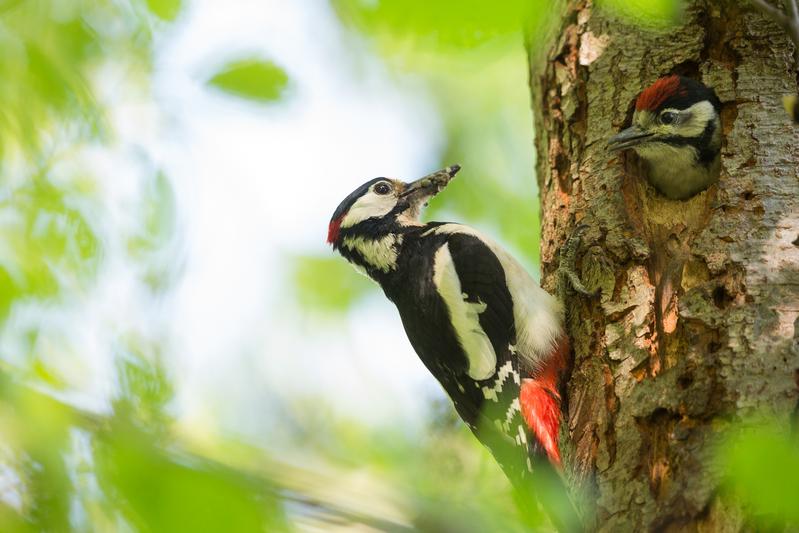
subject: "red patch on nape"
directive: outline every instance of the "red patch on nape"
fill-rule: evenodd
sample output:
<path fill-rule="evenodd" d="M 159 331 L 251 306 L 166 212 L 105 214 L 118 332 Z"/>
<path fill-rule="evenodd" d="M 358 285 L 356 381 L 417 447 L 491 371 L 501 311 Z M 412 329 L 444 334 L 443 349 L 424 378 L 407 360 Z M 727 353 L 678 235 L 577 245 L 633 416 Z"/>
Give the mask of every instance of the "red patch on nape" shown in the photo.
<path fill-rule="evenodd" d="M 344 217 L 342 216 L 331 221 L 329 225 L 327 240 L 327 244 L 334 244 L 338 239 L 340 231 L 341 224 Z"/>
<path fill-rule="evenodd" d="M 565 368 L 569 350 L 569 340 L 564 336 L 559 341 L 552 351 L 546 365 L 536 377 L 523 379 L 519 397 L 522 415 L 526 423 L 546 453 L 551 463 L 558 467 L 562 466 L 558 445 L 558 438 L 561 413 L 561 399 L 558 389 L 558 381 L 561 373 Z"/>
<path fill-rule="evenodd" d="M 679 76 L 677 74 L 665 77 L 659 79 L 641 92 L 636 101 L 636 111 L 645 110 L 653 111 L 659 108 L 668 97 L 686 93 L 685 88 L 681 89 Z"/>

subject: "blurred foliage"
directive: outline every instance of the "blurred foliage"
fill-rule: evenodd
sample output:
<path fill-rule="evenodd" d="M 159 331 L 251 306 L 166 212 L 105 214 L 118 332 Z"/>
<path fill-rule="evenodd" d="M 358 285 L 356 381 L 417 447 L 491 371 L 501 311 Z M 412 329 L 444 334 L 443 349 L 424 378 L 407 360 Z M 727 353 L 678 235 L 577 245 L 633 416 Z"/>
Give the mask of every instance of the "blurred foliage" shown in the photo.
<path fill-rule="evenodd" d="M 438 0 L 434 1 L 416 0 L 330 0 L 343 22 L 369 35 L 390 35 L 392 40 L 405 38 L 405 42 L 411 46 L 450 48 L 459 51 L 479 46 L 499 37 L 518 34 L 525 25 L 533 24 L 539 17 L 545 16 L 552 10 L 552 3 L 545 0 L 506 0 L 500 3 L 477 0 Z M 398 44 L 383 41 L 387 47 Z"/>
<path fill-rule="evenodd" d="M 495 531 L 525 531 L 518 509 L 514 506 L 511 488 L 491 454 L 477 443 L 471 432 L 458 420 L 447 400 L 437 403 L 425 429 L 417 436 L 409 435 L 398 427 L 369 428 L 334 417 L 321 402 L 310 401 L 295 403 L 292 417 L 303 422 L 308 431 L 297 435 L 297 444 L 338 468 L 338 489 L 344 502 L 366 511 L 383 509 L 384 516 L 398 522 L 407 521 L 413 530 L 474 532 Z M 359 494 L 370 494 L 372 501 L 366 502 Z"/>
<path fill-rule="evenodd" d="M 0 170 L 0 281 L 0 326 L 7 317 L 13 303 L 27 299 L 51 299 L 66 293 L 85 290 L 97 273 L 102 247 L 88 211 L 98 208 L 93 199 L 91 180 L 80 171 L 67 175 L 58 166 L 82 143 L 105 139 L 107 131 L 103 109 L 91 90 L 93 76 L 105 57 L 126 57 L 133 74 L 147 70 L 150 50 L 144 20 L 130 14 L 138 5 L 126 6 L 116 2 L 89 0 L 32 0 L 19 2 L 5 1 L 0 6 L 0 100 L 0 152 L 5 163 Z"/>
<path fill-rule="evenodd" d="M 601 0 L 596 3 L 600 7 L 645 27 L 662 28 L 667 28 L 676 24 L 681 20 L 685 6 L 683 0 Z"/>
<path fill-rule="evenodd" d="M 181 10 L 182 0 L 147 0 L 147 5 L 151 12 L 160 18 L 166 21 L 172 21 L 176 19 Z"/>
<path fill-rule="evenodd" d="M 239 59 L 228 64 L 208 80 L 209 84 L 235 96 L 263 103 L 273 102 L 282 97 L 288 84 L 288 78 L 284 70 L 269 61 L 254 59 Z"/>
<path fill-rule="evenodd" d="M 139 531 L 284 531 L 288 528 L 284 511 L 276 488 L 266 479 L 256 480 L 220 463 L 185 452 L 169 434 L 171 423 L 162 411 L 171 394 L 171 388 L 161 365 L 136 356 L 130 356 L 119 368 L 119 380 L 123 385 L 113 403 L 113 414 L 105 417 L 84 412 L 13 381 L 5 372 L 0 373 L 0 433 L 3 439 L 2 460 L 7 465 L 13 465 L 17 474 L 0 473 L 5 488 L 1 492 L 0 530 L 7 532 L 91 530 L 118 530 L 123 523 Z M 88 436 L 89 449 L 79 445 Z M 10 492 L 20 495 L 15 499 Z"/>
<path fill-rule="evenodd" d="M 398 428 L 378 430 L 334 418 L 316 401 L 291 413 L 310 430 L 298 437 L 291 461 L 277 461 L 241 443 L 217 439 L 201 446 L 180 440 L 172 430 L 173 420 L 164 412 L 171 398 L 171 385 L 158 360 L 130 352 L 117 368 L 121 386 L 108 415 L 98 415 L 78 409 L 12 380 L 5 372 L 0 372 L 0 435 L 5 443 L 0 452 L 4 464 L 14 466 L 16 476 L 0 471 L 0 530 L 9 532 L 129 529 L 135 531 L 293 531 L 298 529 L 366 526 L 393 531 L 525 531 L 502 473 L 488 452 L 476 447 L 468 429 L 452 420 L 433 420 L 419 441 Z"/>
<path fill-rule="evenodd" d="M 152 439 L 147 433 L 124 421 L 114 420 L 110 431 L 99 439 L 95 457 L 101 486 L 123 513 L 128 522 L 138 530 L 171 532 L 176 531 L 216 532 L 221 531 L 269 531 L 284 530 L 286 525 L 282 510 L 277 502 L 240 476 L 196 462 L 179 462 L 153 443 Z"/>
<path fill-rule="evenodd" d="M 52 298 L 58 295 L 63 288 L 83 288 L 93 277 L 97 268 L 100 248 L 98 240 L 85 216 L 77 206 L 79 198 L 85 200 L 86 194 L 69 186 L 58 187 L 44 177 L 39 175 L 15 190 L 8 191 L 7 197 L 0 201 L 0 280 L 0 322 L 7 317 L 11 304 L 20 298 Z"/>
<path fill-rule="evenodd" d="M 737 436 L 728 440 L 723 447 L 720 454 L 720 463 L 725 474 L 728 489 L 746 505 L 750 519 L 757 530 L 783 530 L 787 524 L 791 528 L 799 527 L 799 445 L 799 436 L 795 431 L 790 435 L 776 424 L 761 423 L 757 427 L 745 429 Z"/>
<path fill-rule="evenodd" d="M 127 240 L 127 251 L 134 264 L 138 266 L 141 280 L 155 293 L 162 292 L 169 288 L 176 279 L 181 270 L 175 259 L 173 245 L 176 239 L 177 229 L 176 198 L 171 182 L 163 172 L 158 172 L 146 179 L 139 209 L 141 216 L 140 226 Z"/>
<path fill-rule="evenodd" d="M 354 271 L 350 265 L 336 257 L 303 256 L 295 258 L 292 270 L 294 277 L 294 281 L 300 305 L 309 308 L 329 312 L 340 312 L 348 309 L 364 295 L 370 292 L 374 285 L 372 281 Z"/>
<path fill-rule="evenodd" d="M 408 435 L 399 427 L 372 429 L 334 418 L 319 400 L 295 401 L 286 417 L 295 439 L 281 462 L 239 442 L 214 438 L 197 444 L 179 436 L 172 416 L 175 388 L 164 361 L 169 339 L 127 330 L 113 331 L 115 376 L 109 404 L 90 412 L 69 402 L 69 385 L 37 350 L 46 325 L 39 323 L 14 333 L 23 340 L 3 347 L 27 349 L 26 358 L 3 352 L 0 372 L 0 531 L 289 531 L 362 525 L 384 530 L 475 531 L 524 531 L 509 485 L 493 459 L 454 416 L 449 403 L 421 435 Z M 0 334 L 9 336 L 8 325 L 17 305 L 44 312 L 95 288 L 108 253 L 116 247 L 134 267 L 142 286 L 156 296 L 170 288 L 182 268 L 173 251 L 178 238 L 177 198 L 168 176 L 160 171 L 142 173 L 136 220 L 121 233 L 111 233 L 110 214 L 102 204 L 100 180 L 116 176 L 89 176 L 76 154 L 115 142 L 107 108 L 95 89 L 109 64 L 125 72 L 125 83 L 147 92 L 153 59 L 153 35 L 187 8 L 181 0 L 0 0 L 0 157 Z M 336 13 L 377 48 L 399 75 L 421 75 L 440 109 L 446 140 L 440 164 L 461 163 L 465 171 L 433 205 L 431 215 L 465 221 L 497 233 L 530 262 L 537 261 L 538 235 L 526 69 L 519 28 L 543 25 L 552 9 L 545 1 L 510 0 L 506 3 L 335 0 Z M 794 486 L 790 486 L 798 471 L 795 446 L 775 434 L 749 436 L 732 446 L 725 459 L 731 485 L 756 512 L 796 523 Z M 296 258 L 294 275 L 302 306 L 339 313 L 356 303 L 371 285 L 337 257 Z M 273 102 L 285 96 L 289 81 L 284 70 L 268 61 L 249 58 L 230 62 L 207 81 L 212 87 L 255 102 Z M 640 12 L 667 13 L 665 2 L 638 2 Z"/>
<path fill-rule="evenodd" d="M 122 514 L 129 524 L 142 531 L 277 531 L 286 529 L 285 518 L 279 503 L 270 493 L 255 485 L 245 476 L 208 461 L 176 451 L 176 444 L 169 434 L 171 422 L 163 411 L 172 395 L 172 388 L 157 353 L 134 352 L 122 357 L 118 367 L 119 393 L 113 403 L 114 415 L 94 437 L 93 455 L 99 485 L 111 504 L 109 508 Z M 158 345 L 148 345 L 145 350 L 158 350 Z M 142 346 L 134 341 L 132 350 Z"/>
<path fill-rule="evenodd" d="M 102 112 L 92 93 L 90 77 L 102 58 L 118 55 L 133 59 L 131 64 L 142 63 L 149 53 L 149 43 L 141 19 L 130 15 L 130 6 L 108 0 L 47 0 L 7 1 L 0 3 L 0 50 L 0 108 L 0 154 L 7 158 L 14 155 L 13 149 L 21 148 L 29 155 L 40 149 L 54 150 L 58 141 L 84 139 L 102 134 L 104 126 Z"/>

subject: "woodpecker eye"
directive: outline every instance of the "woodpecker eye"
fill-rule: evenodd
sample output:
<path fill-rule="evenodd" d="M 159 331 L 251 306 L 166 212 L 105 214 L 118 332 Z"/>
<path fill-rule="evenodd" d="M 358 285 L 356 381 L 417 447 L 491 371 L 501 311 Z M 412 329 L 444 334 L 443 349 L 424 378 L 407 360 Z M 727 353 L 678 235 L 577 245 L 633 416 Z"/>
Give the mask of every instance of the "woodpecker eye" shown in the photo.
<path fill-rule="evenodd" d="M 669 111 L 664 111 L 660 116 L 660 122 L 667 125 L 675 122 L 677 117 L 677 113 Z"/>
<path fill-rule="evenodd" d="M 381 182 L 375 185 L 373 190 L 376 194 L 381 195 L 385 195 L 391 192 L 391 187 L 388 183 L 384 182 Z"/>

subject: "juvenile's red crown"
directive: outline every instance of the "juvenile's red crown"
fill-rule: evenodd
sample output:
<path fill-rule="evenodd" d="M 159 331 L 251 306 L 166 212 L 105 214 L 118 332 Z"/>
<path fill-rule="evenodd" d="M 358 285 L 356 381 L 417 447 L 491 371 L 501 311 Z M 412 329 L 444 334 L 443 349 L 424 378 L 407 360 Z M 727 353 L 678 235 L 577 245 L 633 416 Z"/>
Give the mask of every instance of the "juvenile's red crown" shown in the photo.
<path fill-rule="evenodd" d="M 680 78 L 677 74 L 665 77 L 659 79 L 641 92 L 636 101 L 636 111 L 646 110 L 655 111 L 669 98 L 676 95 L 683 95 L 687 94 L 687 90 L 681 86 Z"/>

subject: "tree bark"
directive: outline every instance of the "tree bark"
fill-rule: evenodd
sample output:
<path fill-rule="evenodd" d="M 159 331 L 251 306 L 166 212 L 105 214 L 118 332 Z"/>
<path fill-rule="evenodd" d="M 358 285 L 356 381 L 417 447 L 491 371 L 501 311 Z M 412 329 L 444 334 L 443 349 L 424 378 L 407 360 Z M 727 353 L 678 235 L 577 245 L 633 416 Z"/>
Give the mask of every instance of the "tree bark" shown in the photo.
<path fill-rule="evenodd" d="M 747 527 L 742 509 L 719 491 L 721 473 L 714 465 L 714 445 L 735 422 L 763 411 L 786 424 L 797 407 L 799 374 L 799 133 L 780 106 L 782 95 L 798 91 L 790 40 L 778 26 L 741 1 L 689 1 L 682 25 L 663 31 L 648 30 L 595 8 L 589 0 L 561 0 L 562 19 L 552 38 L 528 43 L 542 218 L 542 275 L 546 289 L 554 289 L 559 249 L 578 222 L 589 225 L 579 256 L 580 273 L 588 288 L 602 287 L 601 296 L 591 299 L 575 295 L 566 296 L 567 324 L 574 347 L 574 364 L 566 385 L 568 407 L 560 439 L 568 475 L 595 506 L 585 519 L 587 529 L 605 531 L 688 530 L 735 531 Z M 722 169 L 719 183 L 687 201 L 667 201 L 642 179 L 634 154 L 607 155 L 604 141 L 630 122 L 636 93 L 658 78 L 672 72 L 693 77 L 714 88 L 722 102 Z"/>

